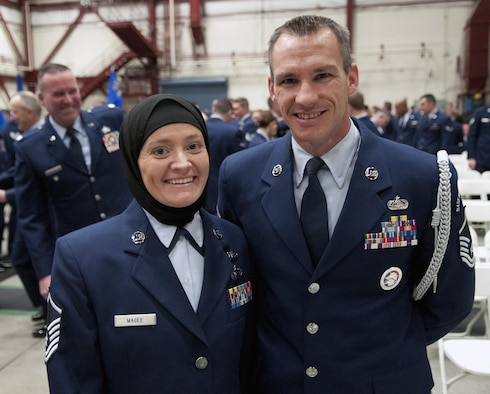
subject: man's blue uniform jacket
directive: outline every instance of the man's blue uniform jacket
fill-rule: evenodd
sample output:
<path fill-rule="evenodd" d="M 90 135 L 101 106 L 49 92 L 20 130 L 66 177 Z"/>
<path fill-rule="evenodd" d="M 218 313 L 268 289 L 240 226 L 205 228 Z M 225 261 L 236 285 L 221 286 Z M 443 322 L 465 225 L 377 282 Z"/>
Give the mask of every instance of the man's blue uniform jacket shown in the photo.
<path fill-rule="evenodd" d="M 436 206 L 439 172 L 436 157 L 408 146 L 375 136 L 372 132 L 356 123 L 360 129 L 361 143 L 344 205 L 326 250 L 317 267 L 313 269 L 299 219 L 293 192 L 293 164 L 290 135 L 228 157 L 222 164 L 220 175 L 219 211 L 222 216 L 243 228 L 256 263 L 257 327 L 258 344 L 255 375 L 250 377 L 253 393 L 413 394 L 429 393 L 433 384 L 426 347 L 457 325 L 472 310 L 474 286 L 473 260 L 459 250 L 468 248 L 470 238 L 463 208 L 456 189 L 456 174 L 452 168 L 451 210 L 452 214 L 449 242 L 438 278 L 437 292 L 433 293 L 431 288 L 420 301 L 413 301 L 412 293 L 429 264 L 434 246 L 434 231 L 431 226 L 432 212 Z M 415 221 L 418 245 L 377 249 L 365 247 L 367 236 L 382 232 L 382 223 L 390 222 L 393 216 Z"/>

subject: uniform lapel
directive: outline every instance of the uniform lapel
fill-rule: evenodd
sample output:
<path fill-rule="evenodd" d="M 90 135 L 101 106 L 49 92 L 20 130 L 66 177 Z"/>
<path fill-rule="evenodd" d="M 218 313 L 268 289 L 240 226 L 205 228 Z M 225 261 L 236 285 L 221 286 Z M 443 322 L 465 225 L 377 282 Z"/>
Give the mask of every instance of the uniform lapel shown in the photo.
<path fill-rule="evenodd" d="M 380 197 L 378 193 L 391 187 L 392 184 L 389 167 L 382 152 L 386 148 L 375 135 L 365 129 L 360 132 L 362 140 L 358 156 L 344 205 L 327 249 L 315 273 L 315 277 L 323 275 L 330 269 L 337 264 L 354 248 L 364 241 L 364 235 L 369 232 L 382 218 L 386 211 L 386 205 Z M 376 170 L 378 176 L 374 176 L 375 172 Z"/>
<path fill-rule="evenodd" d="M 165 248 L 159 240 L 140 206 L 133 202 L 125 213 L 123 229 L 123 241 L 125 252 L 134 255 L 135 261 L 131 276 L 165 309 L 188 330 L 205 343 L 207 342 L 204 332 L 197 316 L 190 304 L 169 259 Z M 141 234 L 144 234 L 144 242 L 134 242 L 134 236 L 138 235 L 137 239 L 141 239 Z"/>
<path fill-rule="evenodd" d="M 46 143 L 48 152 L 55 157 L 61 162 L 74 169 L 81 172 L 87 172 L 86 168 L 81 161 L 77 160 L 71 156 L 70 152 L 58 134 L 54 129 L 49 121 L 47 120 L 44 127 L 46 133 L 45 138 L 47 139 Z"/>
<path fill-rule="evenodd" d="M 204 323 L 216 306 L 226 295 L 226 290 L 232 271 L 232 264 L 226 253 L 228 251 L 222 239 L 226 239 L 226 234 L 222 234 L 222 230 L 214 226 L 210 217 L 205 212 L 201 211 L 201 215 L 203 219 L 204 231 L 205 269 L 204 274 L 204 278 L 200 301 L 198 309 L 198 317 L 202 324 Z M 219 238 L 214 234 L 220 234 Z"/>
<path fill-rule="evenodd" d="M 269 187 L 264 196 L 262 202 L 265 214 L 269 219 L 271 224 L 275 229 L 279 237 L 284 241 L 285 245 L 304 267 L 308 272 L 312 272 L 312 266 L 308 250 L 302 234 L 302 230 L 294 198 L 293 169 L 293 165 L 291 149 L 291 136 L 288 135 L 281 138 L 272 152 L 264 168 L 262 179 Z"/>

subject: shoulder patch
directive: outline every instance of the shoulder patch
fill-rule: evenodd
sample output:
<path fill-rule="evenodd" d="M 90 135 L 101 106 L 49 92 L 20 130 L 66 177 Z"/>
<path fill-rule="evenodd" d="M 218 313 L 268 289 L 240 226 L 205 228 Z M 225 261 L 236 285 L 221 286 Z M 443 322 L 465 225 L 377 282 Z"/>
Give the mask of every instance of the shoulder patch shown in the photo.
<path fill-rule="evenodd" d="M 62 315 L 62 308 L 55 303 L 50 293 L 47 300 L 47 307 L 46 336 L 45 364 L 47 363 L 51 357 L 57 350 L 60 342 L 60 331 Z"/>

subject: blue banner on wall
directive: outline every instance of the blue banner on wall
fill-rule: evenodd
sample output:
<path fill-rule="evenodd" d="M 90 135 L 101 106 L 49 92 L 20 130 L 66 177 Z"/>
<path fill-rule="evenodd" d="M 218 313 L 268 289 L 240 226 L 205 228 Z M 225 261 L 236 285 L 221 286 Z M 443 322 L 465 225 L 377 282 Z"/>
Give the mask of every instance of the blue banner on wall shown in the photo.
<path fill-rule="evenodd" d="M 23 83 L 22 76 L 19 74 L 17 74 L 16 77 L 17 91 L 20 92 L 24 90 L 23 87 Z"/>
<path fill-rule="evenodd" d="M 120 84 L 116 72 L 112 70 L 109 77 L 108 90 L 107 105 L 114 105 L 122 109 L 122 94 Z"/>

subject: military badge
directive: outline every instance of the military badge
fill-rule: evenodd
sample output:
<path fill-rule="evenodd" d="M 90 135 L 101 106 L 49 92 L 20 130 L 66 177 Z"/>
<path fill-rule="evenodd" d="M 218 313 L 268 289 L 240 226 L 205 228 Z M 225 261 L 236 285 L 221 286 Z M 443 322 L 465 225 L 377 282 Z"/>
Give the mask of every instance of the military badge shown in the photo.
<path fill-rule="evenodd" d="M 219 240 L 221 240 L 223 237 L 223 235 L 219 229 L 213 229 L 213 233 L 215 237 Z"/>
<path fill-rule="evenodd" d="M 140 244 L 145 242 L 145 238 L 146 238 L 144 233 L 140 231 L 136 231 L 131 235 L 131 239 L 134 244 Z"/>
<path fill-rule="evenodd" d="M 103 138 L 103 142 L 107 152 L 111 153 L 119 150 L 119 134 L 118 130 L 113 132 L 108 132 L 104 134 Z"/>
<path fill-rule="evenodd" d="M 379 176 L 379 174 L 378 170 L 374 167 L 369 167 L 365 169 L 365 174 L 366 178 L 372 181 L 377 180 Z"/>
<path fill-rule="evenodd" d="M 382 275 L 380 281 L 380 285 L 383 290 L 393 290 L 401 281 L 403 275 L 401 269 L 398 267 L 391 267 L 385 271 Z"/>
<path fill-rule="evenodd" d="M 279 164 L 278 164 L 274 166 L 272 170 L 272 175 L 275 177 L 279 176 L 280 174 L 281 176 L 282 170 L 282 166 Z"/>
<path fill-rule="evenodd" d="M 408 200 L 400 198 L 399 196 L 394 196 L 396 197 L 392 200 L 389 200 L 387 204 L 388 209 L 393 210 L 403 210 L 407 209 L 409 205 Z"/>

